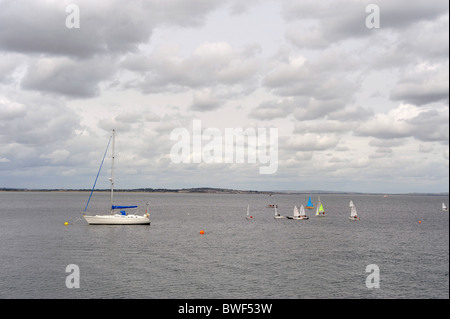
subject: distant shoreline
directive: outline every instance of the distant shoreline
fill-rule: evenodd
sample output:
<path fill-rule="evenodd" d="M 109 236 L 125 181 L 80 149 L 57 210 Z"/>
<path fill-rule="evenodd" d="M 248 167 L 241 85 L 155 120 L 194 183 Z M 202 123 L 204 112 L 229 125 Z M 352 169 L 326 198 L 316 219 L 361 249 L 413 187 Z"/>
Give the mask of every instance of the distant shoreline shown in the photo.
<path fill-rule="evenodd" d="M 277 195 L 292 195 L 307 194 L 311 195 L 332 194 L 340 194 L 345 195 L 345 194 L 368 195 L 379 195 L 387 197 L 397 195 L 413 195 L 436 196 L 449 196 L 449 192 L 437 193 L 374 193 L 334 191 L 320 191 L 316 190 L 294 191 L 267 191 L 245 190 L 226 189 L 218 188 L 201 187 L 201 188 L 166 189 L 141 188 L 131 189 L 114 189 L 115 192 L 149 193 L 186 193 L 184 194 L 193 193 L 216 194 L 248 194 Z M 0 192 L 90 192 L 92 189 L 39 189 L 17 188 L 0 188 Z M 111 189 L 95 189 L 95 192 L 109 192 Z"/>

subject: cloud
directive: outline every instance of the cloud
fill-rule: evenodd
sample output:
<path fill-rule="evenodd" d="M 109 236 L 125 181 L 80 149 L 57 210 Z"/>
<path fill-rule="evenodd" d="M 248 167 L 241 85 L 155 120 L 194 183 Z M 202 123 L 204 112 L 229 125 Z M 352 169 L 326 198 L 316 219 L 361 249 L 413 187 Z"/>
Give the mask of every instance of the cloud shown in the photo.
<path fill-rule="evenodd" d="M 74 129 L 78 128 L 79 122 L 79 117 L 62 103 L 43 98 L 35 98 L 24 100 L 21 102 L 16 102 L 3 98 L 0 113 L 5 116 L 0 123 L 0 141 L 7 144 L 14 143 L 29 145 L 47 145 L 58 141 L 62 141 L 72 135 Z"/>
<path fill-rule="evenodd" d="M 317 134 L 308 133 L 304 134 L 299 134 L 293 135 L 281 141 L 283 150 L 308 151 L 322 151 L 333 148 L 339 143 L 339 138 L 333 134 Z"/>
<path fill-rule="evenodd" d="M 218 181 L 213 186 L 234 188 L 244 185 L 257 189 L 317 188 L 338 190 L 347 189 L 406 191 L 448 189 L 448 68 L 448 4 L 444 1 L 378 1 L 381 17 L 381 29 L 367 29 L 365 25 L 369 0 L 311 1 L 226 0 L 222 1 L 200 0 L 130 0 L 125 4 L 120 0 L 79 1 L 81 29 L 68 29 L 65 25 L 67 0 L 0 0 L 0 179 L 5 186 L 90 187 L 112 129 L 117 129 L 118 187 L 193 187 L 188 183 Z M 177 165 L 171 162 L 169 154 L 173 142 L 169 139 L 172 129 L 182 127 L 190 131 L 194 117 L 209 127 L 275 127 L 279 129 L 279 168 L 275 176 L 260 177 L 256 166 L 233 163 L 229 165 Z M 429 184 L 412 185 L 419 175 Z M 392 184 L 386 185 L 387 176 L 391 177 Z"/>
<path fill-rule="evenodd" d="M 260 105 L 250 111 L 249 115 L 250 117 L 261 120 L 272 120 L 278 118 L 286 118 L 290 114 L 291 114 L 295 107 L 295 102 L 291 99 L 283 99 L 276 101 L 266 101 L 261 103 Z"/>
<path fill-rule="evenodd" d="M 423 141 L 432 141 L 444 143 L 448 143 L 449 135 L 448 131 L 449 127 L 449 117 L 448 108 L 444 108 L 440 110 L 433 109 L 429 110 L 422 110 L 412 105 L 402 104 L 397 108 L 392 110 L 385 114 L 379 113 L 365 122 L 361 123 L 354 131 L 357 136 L 369 136 L 381 139 L 394 139 L 411 137 Z"/>
<path fill-rule="evenodd" d="M 334 43 L 340 42 L 345 40 L 374 37 L 377 33 L 366 27 L 365 22 L 369 13 L 365 12 L 367 5 L 374 3 L 369 0 L 322 1 L 320 2 L 310 0 L 306 1 L 285 1 L 283 9 L 285 20 L 297 22 L 286 32 L 286 38 L 292 43 L 301 48 L 323 49 Z M 435 0 L 431 6 L 429 1 L 422 0 L 411 3 L 405 0 L 395 1 L 383 0 L 376 3 L 380 9 L 380 31 L 389 30 L 402 30 L 416 23 L 433 20 L 449 10 L 447 2 Z"/>
<path fill-rule="evenodd" d="M 233 93 L 235 88 L 250 83 L 254 81 L 258 69 L 257 58 L 248 55 L 248 50 L 234 50 L 227 42 L 204 42 L 198 46 L 190 56 L 183 57 L 178 46 L 172 45 L 167 45 L 159 47 L 147 57 L 141 54 L 128 56 L 122 64 L 127 69 L 142 75 L 142 79 L 128 83 L 128 87 L 135 87 L 140 89 L 145 93 L 154 93 L 169 90 L 192 89 L 211 88 L 221 86 L 224 91 Z"/>
<path fill-rule="evenodd" d="M 96 96 L 100 94 L 99 83 L 109 78 L 114 74 L 115 70 L 114 62 L 107 58 L 101 58 L 97 57 L 87 60 L 80 61 L 62 57 L 54 57 L 52 58 L 40 58 L 31 60 L 28 65 L 27 71 L 22 80 L 21 85 L 24 89 L 52 93 L 56 93 L 75 98 L 88 98 Z"/>
<path fill-rule="evenodd" d="M 27 53 L 43 53 L 53 55 L 61 55 L 82 58 L 87 58 L 97 54 L 104 54 L 134 52 L 138 51 L 138 45 L 148 41 L 156 25 L 198 26 L 203 23 L 207 14 L 222 4 L 216 1 L 194 0 L 189 2 L 178 0 L 159 1 L 155 0 L 145 1 L 131 0 L 125 5 L 119 0 L 95 1 L 80 0 L 76 2 L 80 10 L 80 28 L 68 29 L 65 24 L 66 17 L 70 14 L 65 11 L 67 6 L 74 2 L 67 0 L 62 1 L 56 0 L 41 1 L 27 0 L 20 1 L 4 0 L 0 2 L 0 45 L 4 50 Z"/>
<path fill-rule="evenodd" d="M 193 102 L 191 106 L 191 109 L 197 111 L 210 111 L 215 110 L 221 107 L 224 102 L 224 101 L 216 97 L 214 93 L 213 93 L 209 90 L 205 90 L 198 92 L 194 92 L 193 97 Z"/>
<path fill-rule="evenodd" d="M 13 54 L 1 54 L 0 52 L 0 84 L 9 84 L 13 82 L 13 74 L 16 69 L 22 64 L 23 60 L 21 57 Z"/>
<path fill-rule="evenodd" d="M 0 46 L 5 50 L 26 53 L 44 53 L 52 55 L 64 55 L 85 58 L 97 54 L 115 52 L 124 52 L 136 49 L 136 44 L 147 40 L 151 33 L 152 19 L 144 19 L 144 9 L 135 1 L 130 1 L 134 5 L 123 6 L 119 12 L 117 9 L 117 1 L 99 1 L 94 3 L 87 1 L 78 1 L 77 4 L 80 8 L 80 29 L 70 29 L 65 26 L 66 17 L 70 14 L 64 10 L 71 1 L 15 1 L 5 0 L 0 3 Z"/>
<path fill-rule="evenodd" d="M 294 55 L 290 52 L 282 52 L 273 58 L 271 68 L 263 80 L 263 84 L 275 94 L 280 96 L 303 97 L 308 99 L 303 99 L 296 109 L 296 118 L 302 120 L 311 119 L 324 116 L 329 113 L 344 108 L 351 100 L 358 87 L 358 83 L 351 79 L 352 76 L 346 67 L 352 65 L 350 57 L 344 56 L 343 52 L 333 50 L 329 50 L 312 59 L 306 59 L 304 56 Z"/>
<path fill-rule="evenodd" d="M 0 99 L 0 118 L 4 121 L 10 121 L 16 119 L 20 119 L 24 117 L 26 113 L 26 107 L 25 105 L 10 101 L 6 99 Z"/>
<path fill-rule="evenodd" d="M 419 64 L 414 71 L 407 74 L 402 78 L 398 82 L 392 90 L 390 98 L 395 101 L 406 101 L 404 102 L 420 106 L 435 102 L 445 102 L 448 106 L 449 86 L 448 62 L 444 65 L 440 64 L 433 65 Z"/>

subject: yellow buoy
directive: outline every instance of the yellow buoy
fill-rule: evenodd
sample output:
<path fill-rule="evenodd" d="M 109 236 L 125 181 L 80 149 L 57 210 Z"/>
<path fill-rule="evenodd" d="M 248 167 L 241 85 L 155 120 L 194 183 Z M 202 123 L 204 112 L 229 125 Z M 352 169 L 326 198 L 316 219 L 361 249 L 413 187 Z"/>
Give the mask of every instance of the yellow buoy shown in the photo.
<path fill-rule="evenodd" d="M 63 224 L 67 226 L 68 224 L 68 222 L 66 222 Z"/>

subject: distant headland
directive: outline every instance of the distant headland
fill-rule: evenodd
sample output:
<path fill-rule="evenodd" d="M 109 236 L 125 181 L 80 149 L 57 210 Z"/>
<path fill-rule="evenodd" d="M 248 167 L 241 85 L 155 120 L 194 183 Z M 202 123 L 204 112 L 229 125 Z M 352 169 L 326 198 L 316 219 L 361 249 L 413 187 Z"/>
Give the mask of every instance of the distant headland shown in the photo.
<path fill-rule="evenodd" d="M 390 194 L 382 193 L 377 193 L 342 191 L 311 190 L 283 190 L 269 191 L 247 190 L 242 190 L 222 188 L 202 187 L 197 187 L 195 188 L 167 189 L 168 188 L 144 188 L 122 189 L 115 189 L 114 192 L 129 192 L 162 193 L 196 193 L 219 194 L 262 194 L 271 196 L 277 194 L 337 194 L 384 195 L 384 196 L 391 195 L 418 195 L 441 196 L 448 196 L 449 192 L 433 193 L 388 193 Z M 20 188 L 14 188 L 0 187 L 0 192 L 90 192 L 92 189 L 62 189 L 42 188 L 38 189 Z M 110 192 L 109 188 L 105 189 L 96 189 L 95 192 Z"/>

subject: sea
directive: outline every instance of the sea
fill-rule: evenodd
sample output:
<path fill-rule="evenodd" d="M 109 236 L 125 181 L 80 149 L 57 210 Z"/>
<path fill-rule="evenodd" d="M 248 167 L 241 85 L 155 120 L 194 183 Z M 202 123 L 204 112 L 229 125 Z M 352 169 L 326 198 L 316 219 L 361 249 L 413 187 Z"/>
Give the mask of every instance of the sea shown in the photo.
<path fill-rule="evenodd" d="M 0 192 L 0 299 L 280 299 L 449 299 L 449 213 L 441 210 L 442 201 L 448 206 L 448 196 L 400 195 L 320 194 L 326 213 L 325 217 L 315 217 L 315 209 L 307 210 L 308 220 L 274 219 L 274 209 L 266 206 L 276 204 L 281 215 L 292 216 L 294 206 L 306 205 L 309 194 L 219 194 L 115 192 L 115 203 L 119 205 L 141 205 L 143 215 L 146 201 L 150 203 L 151 226 L 89 226 L 81 216 L 90 195 L 86 192 Z M 91 214 L 109 214 L 110 193 L 94 192 L 87 211 Z M 355 203 L 360 221 L 349 221 L 349 200 Z M 253 219 L 246 220 L 247 204 Z M 318 197 L 314 194 L 312 200 L 316 206 Z"/>

